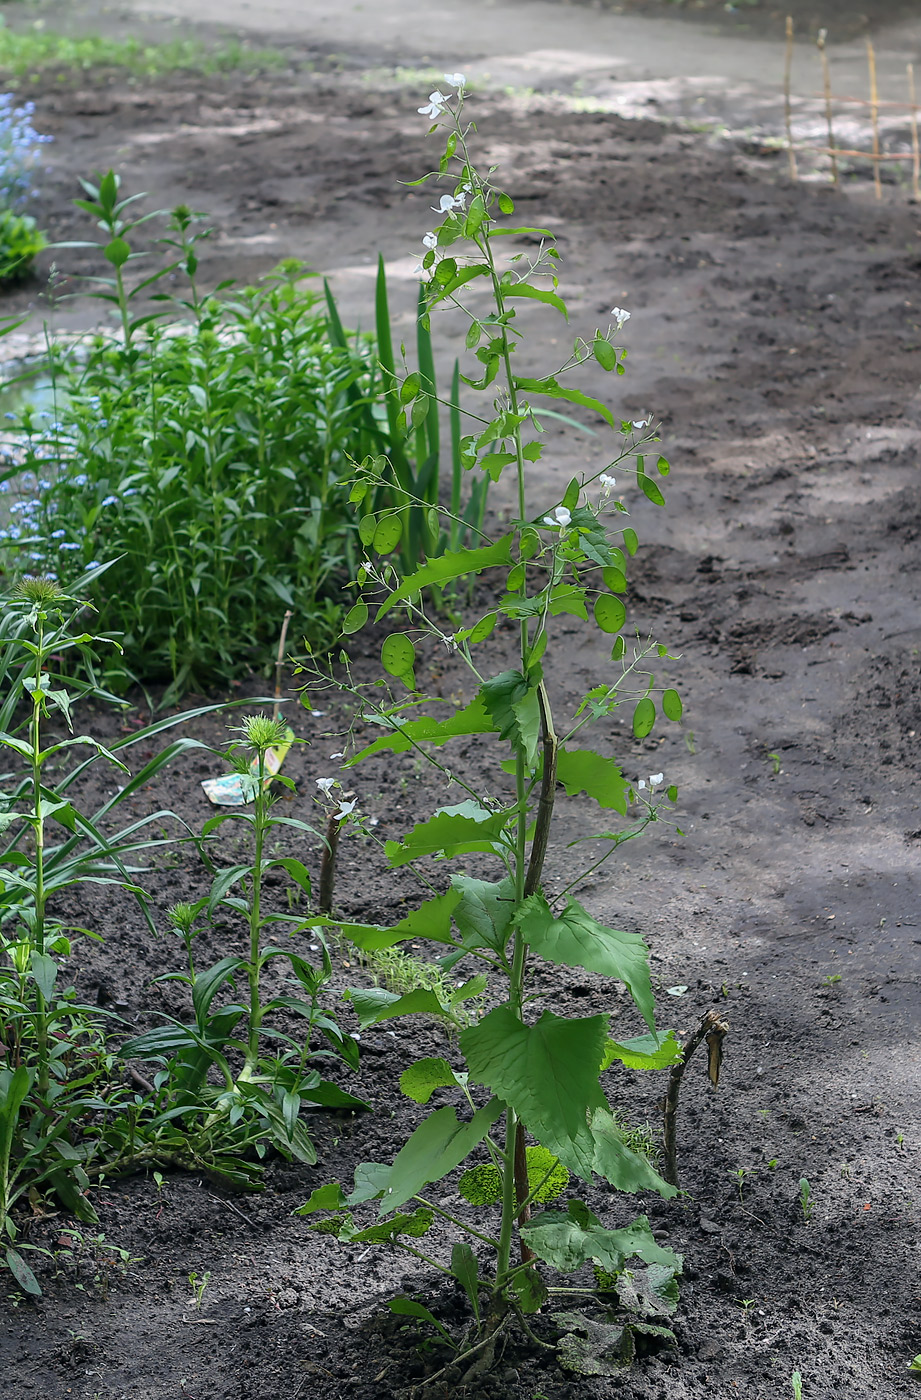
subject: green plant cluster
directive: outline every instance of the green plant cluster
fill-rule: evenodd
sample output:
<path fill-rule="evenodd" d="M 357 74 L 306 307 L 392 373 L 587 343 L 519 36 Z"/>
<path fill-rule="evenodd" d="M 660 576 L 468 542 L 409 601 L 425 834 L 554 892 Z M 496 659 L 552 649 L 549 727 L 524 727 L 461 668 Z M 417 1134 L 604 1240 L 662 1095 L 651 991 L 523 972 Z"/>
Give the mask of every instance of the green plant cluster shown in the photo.
<path fill-rule="evenodd" d="M 198 245 L 208 233 L 186 208 L 174 210 L 161 245 L 164 256 L 152 271 L 135 245 L 140 228 L 156 215 L 135 216 L 136 196 L 121 198 L 117 177 L 110 171 L 77 202 L 105 233 L 99 246 L 111 274 L 93 277 L 94 295 L 112 308 L 120 329 L 83 345 L 53 345 L 45 368 L 52 384 L 53 411 L 28 406 L 11 419 L 9 463 L 0 472 L 0 488 L 14 493 L 16 518 L 0 536 L 1 558 L 58 579 L 66 589 L 86 573 L 101 632 L 119 637 L 121 650 L 106 669 L 106 683 L 122 690 L 129 681 L 168 683 L 163 703 L 192 688 L 214 685 L 270 664 L 284 610 L 311 646 L 321 650 L 339 635 L 345 585 L 356 569 L 360 527 L 348 495 L 355 459 L 389 450 L 397 474 L 374 494 L 393 528 L 387 545 L 409 571 L 443 541 L 429 529 L 440 487 L 438 404 L 409 423 L 400 409 L 383 266 L 379 271 L 376 310 L 379 343 L 344 330 L 330 291 L 318 298 L 301 263 L 286 261 L 254 287 L 203 295 L 198 286 Z M 456 546 L 483 517 L 486 489 L 475 487 L 448 541 Z M 434 396 L 434 366 L 427 328 L 419 322 L 418 345 L 426 383 Z M 461 508 L 461 466 L 454 450 L 451 495 Z M 159 290 L 171 276 L 185 278 L 184 294 Z"/>
<path fill-rule="evenodd" d="M 36 1247 L 19 1239 L 18 1206 L 39 1191 L 50 1192 L 80 1222 L 98 1221 L 87 1190 L 96 1181 L 160 1164 L 207 1172 L 235 1186 L 258 1185 L 258 1162 L 269 1144 L 288 1157 L 312 1164 L 317 1155 L 301 1114 L 302 1104 L 354 1109 L 365 1105 L 321 1072 L 329 1059 L 355 1069 L 358 1047 L 320 1004 L 332 968 L 325 947 L 318 966 L 306 956 L 308 936 L 304 915 L 267 909 L 263 898 L 267 876 L 276 870 L 309 895 L 311 878 L 300 859 L 269 854 L 267 842 L 278 831 L 314 834 L 306 823 L 275 815 L 266 777 L 266 754 L 280 737 L 280 722 L 260 714 L 245 718 L 226 757 L 236 766 L 250 808 L 216 815 L 198 837 L 166 810 L 118 824 L 118 807 L 151 783 L 175 757 L 202 744 L 185 736 L 174 740 L 132 774 L 124 761 L 133 746 L 149 743 L 187 719 L 217 706 L 160 720 L 105 747 L 88 734 L 73 734 L 73 711 L 82 694 L 104 697 L 100 687 L 67 680 L 59 669 L 68 652 L 97 646 L 100 639 L 81 628 L 88 608 L 48 578 L 27 576 L 15 596 L 4 601 L 0 642 L 0 746 L 9 765 L 0 790 L 0 1255 L 27 1295 L 41 1290 L 26 1254 Z M 112 887 L 134 897 L 149 934 L 156 932 L 138 860 L 175 839 L 166 828 L 179 826 L 178 838 L 193 843 L 210 869 L 210 893 L 195 903 L 175 905 L 168 918 L 185 945 L 187 969 L 163 978 L 186 988 L 191 1014 L 187 1022 L 175 1019 L 127 1041 L 116 1015 L 80 1001 L 65 975 L 74 940 L 101 937 L 101 931 L 72 924 L 56 912 L 64 892 L 89 884 Z M 196 966 L 193 946 L 202 921 L 218 912 L 244 925 L 244 950 L 207 967 Z M 90 813 L 78 806 L 80 780 L 93 764 L 111 764 L 123 780 L 112 796 Z M 217 867 L 209 855 L 214 832 L 229 819 L 244 826 L 250 858 Z M 134 1055 L 158 1067 L 151 1083 L 136 1073 L 127 1085 L 123 1062 Z M 290 975 L 270 997 L 262 987 L 265 970 L 285 962 Z M 58 740 L 47 732 L 51 722 L 67 734 Z"/>
<path fill-rule="evenodd" d="M 97 35 L 74 36 L 62 34 L 42 24 L 13 29 L 0 18 L 0 74 L 8 79 L 35 82 L 50 70 L 57 71 L 63 80 L 71 73 L 109 68 L 125 70 L 138 77 L 154 79 L 176 71 L 194 71 L 208 74 L 237 71 L 241 69 L 268 69 L 282 65 L 286 61 L 279 50 L 249 47 L 237 41 L 228 41 L 212 47 L 193 39 L 180 39 L 164 42 L 146 42 L 135 38 L 119 39 Z"/>

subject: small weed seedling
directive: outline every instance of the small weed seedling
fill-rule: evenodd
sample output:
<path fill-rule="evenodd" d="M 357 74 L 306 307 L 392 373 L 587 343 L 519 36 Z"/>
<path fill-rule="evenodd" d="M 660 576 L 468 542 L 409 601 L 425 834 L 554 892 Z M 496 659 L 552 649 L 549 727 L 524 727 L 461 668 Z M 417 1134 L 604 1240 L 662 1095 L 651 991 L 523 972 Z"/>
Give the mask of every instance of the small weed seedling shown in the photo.
<path fill-rule="evenodd" d="M 914 1374 L 921 1374 L 921 1354 L 917 1354 L 907 1365 L 907 1369 Z"/>
<path fill-rule="evenodd" d="M 211 1278 L 211 1271 L 206 1271 L 199 1275 L 195 1270 L 188 1275 L 188 1280 L 192 1293 L 192 1306 L 197 1310 L 201 1310 L 202 1300 Z"/>
<path fill-rule="evenodd" d="M 813 1214 L 814 1206 L 811 1186 L 807 1178 L 804 1177 L 799 1180 L 799 1199 L 804 1219 L 808 1223 L 811 1219 Z"/>
<path fill-rule="evenodd" d="M 802 1388 L 802 1379 L 800 1371 L 793 1371 L 791 1378 L 791 1383 L 794 1400 L 802 1400 L 803 1391 Z"/>

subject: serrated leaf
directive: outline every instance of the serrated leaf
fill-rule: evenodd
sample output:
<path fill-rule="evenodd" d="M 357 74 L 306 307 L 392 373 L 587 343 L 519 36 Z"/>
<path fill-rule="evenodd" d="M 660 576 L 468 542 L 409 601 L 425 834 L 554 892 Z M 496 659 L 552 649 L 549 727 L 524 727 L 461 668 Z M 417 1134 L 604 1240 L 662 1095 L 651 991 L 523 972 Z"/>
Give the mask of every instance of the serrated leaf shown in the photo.
<path fill-rule="evenodd" d="M 504 1110 L 504 1105 L 494 1097 L 488 1104 L 477 1110 L 468 1122 L 459 1122 L 454 1108 L 449 1106 L 438 1109 L 417 1127 L 396 1157 L 390 1170 L 380 1207 L 381 1215 L 397 1210 L 429 1183 L 440 1180 L 459 1165 L 485 1136 Z"/>
<path fill-rule="evenodd" d="M 638 739 L 645 738 L 653 729 L 656 717 L 656 710 L 654 702 L 647 696 L 638 701 L 634 710 L 632 724 L 633 732 Z"/>
<path fill-rule="evenodd" d="M 535 951 L 552 962 L 578 967 L 624 981 L 650 1030 L 654 1029 L 654 1004 L 648 964 L 648 949 L 639 934 L 614 930 L 600 924 L 575 899 L 569 898 L 562 914 L 554 917 L 543 895 L 538 893 L 527 900 L 519 917 L 519 926 L 522 936 Z"/>
<path fill-rule="evenodd" d="M 606 1043 L 601 1068 L 603 1073 L 616 1059 L 630 1069 L 655 1070 L 667 1067 L 678 1062 L 681 1058 L 682 1046 L 675 1038 L 674 1032 L 670 1031 L 661 1038 L 654 1034 L 633 1038 L 620 1043 L 610 1038 Z"/>
<path fill-rule="evenodd" d="M 451 1273 L 464 1290 L 470 1302 L 475 1318 L 479 1321 L 479 1282 L 478 1261 L 470 1245 L 465 1242 L 456 1242 L 452 1248 L 451 1263 Z"/>
<path fill-rule="evenodd" d="M 426 821 L 416 825 L 400 842 L 388 841 L 385 845 L 385 854 L 390 865 L 395 868 L 423 856 L 439 854 L 449 857 L 473 851 L 494 851 L 507 819 L 503 813 L 491 813 L 472 800 L 454 806 L 441 809 Z"/>
<path fill-rule="evenodd" d="M 394 605 L 419 592 L 422 588 L 433 585 L 440 586 L 458 577 L 477 574 L 487 567 L 511 564 L 511 547 L 516 537 L 513 531 L 492 545 L 472 550 L 450 551 L 429 561 L 413 574 L 403 580 L 401 584 L 379 608 L 376 618 L 378 623 Z"/>
<path fill-rule="evenodd" d="M 629 1226 L 613 1230 L 607 1229 L 582 1201 L 570 1200 L 566 1212 L 546 1210 L 521 1227 L 521 1235 L 535 1254 L 560 1272 L 572 1272 L 588 1261 L 594 1261 L 611 1274 L 619 1273 L 628 1259 L 639 1256 L 646 1263 L 663 1265 L 680 1270 L 681 1258 L 656 1242 L 646 1216 L 638 1216 Z"/>
<path fill-rule="evenodd" d="M 508 940 L 515 909 L 515 887 L 512 878 L 507 878 L 499 882 L 489 882 L 462 875 L 454 875 L 451 880 L 452 888 L 460 897 L 453 910 L 453 916 L 465 948 L 489 948 L 498 953 L 502 952 Z"/>
<path fill-rule="evenodd" d="M 423 1059 L 408 1067 L 400 1077 L 400 1089 L 405 1096 L 420 1104 L 427 1104 L 436 1089 L 444 1087 L 456 1087 L 465 1083 L 467 1078 L 466 1074 L 455 1072 L 446 1060 L 442 1057 Z"/>
<path fill-rule="evenodd" d="M 545 1011 L 535 1025 L 525 1025 L 506 1004 L 493 1010 L 482 1021 L 462 1032 L 460 1042 L 473 1080 L 485 1085 L 514 1108 L 533 1135 L 567 1165 L 581 1174 L 591 1170 L 592 1149 L 581 1143 L 580 1166 L 573 1167 L 573 1144 L 586 1136 L 588 1111 L 605 1104 L 597 1079 L 605 1038 L 605 1016 L 569 1020 Z"/>
<path fill-rule="evenodd" d="M 495 724 L 483 705 L 481 697 L 477 696 L 471 703 L 455 712 L 450 718 L 443 720 L 428 716 L 421 716 L 416 719 L 398 722 L 397 717 L 387 718 L 385 722 L 393 724 L 393 732 L 378 739 L 347 761 L 343 766 L 350 767 L 379 752 L 386 751 L 397 753 L 406 752 L 422 742 L 440 745 L 457 736 L 495 732 Z M 494 625 L 496 615 L 492 615 Z"/>
<path fill-rule="evenodd" d="M 361 1031 L 382 1021 L 412 1014 L 424 1014 L 450 1017 L 450 1008 L 441 1003 L 434 991 L 424 988 L 419 988 L 404 994 L 394 993 L 382 988 L 351 989 L 343 995 L 352 1002 Z"/>
<path fill-rule="evenodd" d="M 529 767 L 533 765 L 540 736 L 540 713 L 536 687 L 518 671 L 505 671 L 481 684 L 479 692 L 485 707 L 495 723 L 501 739 L 523 750 Z"/>
<path fill-rule="evenodd" d="M 621 815 L 627 814 L 626 793 L 629 785 L 625 781 L 621 770 L 613 761 L 591 750 L 572 749 L 562 746 L 557 753 L 557 781 L 562 782 L 568 795 L 572 796 L 579 792 L 584 792 L 596 801 L 600 807 L 617 811 Z"/>
<path fill-rule="evenodd" d="M 338 1182 L 334 1182 L 315 1189 L 305 1203 L 294 1210 L 293 1214 L 303 1216 L 311 1214 L 319 1210 L 334 1211 L 344 1209 L 348 1203 Z"/>
<path fill-rule="evenodd" d="M 384 1222 L 357 1230 L 341 1231 L 339 1237 L 355 1243 L 391 1243 L 400 1235 L 406 1235 L 417 1238 L 427 1233 L 434 1221 L 434 1213 L 429 1209 L 421 1207 L 410 1213 L 399 1213 Z"/>

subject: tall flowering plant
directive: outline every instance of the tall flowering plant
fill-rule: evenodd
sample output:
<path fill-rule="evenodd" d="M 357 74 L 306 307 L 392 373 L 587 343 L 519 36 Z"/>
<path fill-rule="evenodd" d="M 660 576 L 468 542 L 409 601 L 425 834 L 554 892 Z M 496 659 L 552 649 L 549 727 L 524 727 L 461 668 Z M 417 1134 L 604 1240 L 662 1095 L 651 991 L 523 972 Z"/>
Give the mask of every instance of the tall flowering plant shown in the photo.
<path fill-rule="evenodd" d="M 463 381 L 490 406 L 469 411 L 461 448 L 467 470 L 514 477 L 516 513 L 501 536 L 482 535 L 474 548 L 441 553 L 402 580 L 386 559 L 399 538 L 386 511 L 366 514 L 359 529 L 367 548 L 345 634 L 358 633 L 371 620 L 387 629 L 380 656 L 392 693 L 368 688 L 361 712 L 384 732 L 344 761 L 346 770 L 382 753 L 422 755 L 442 773 L 456 797 L 383 850 L 390 867 L 413 866 L 433 892 L 421 907 L 389 927 L 340 922 L 343 933 L 362 949 L 376 950 L 421 937 L 443 948 L 442 966 L 476 968 L 447 999 L 425 989 L 402 995 L 378 989 L 349 992 L 361 1029 L 406 1015 L 437 1014 L 458 1026 L 457 1052 L 409 1065 L 400 1080 L 403 1093 L 422 1106 L 446 1089 L 457 1099 L 425 1115 L 392 1163 L 362 1163 L 350 1191 L 335 1183 L 316 1189 L 301 1213 L 330 1212 L 318 1227 L 346 1240 L 390 1243 L 456 1278 L 471 1302 L 471 1330 L 460 1340 L 442 1334 L 479 1368 L 505 1327 L 545 1308 L 555 1295 L 594 1291 L 555 1287 L 542 1266 L 568 1273 L 593 1260 L 605 1317 L 554 1313 L 575 1357 L 581 1330 L 622 1354 L 635 1330 L 674 1307 L 680 1258 L 656 1243 L 644 1216 L 612 1230 L 579 1199 L 554 1207 L 573 1175 L 590 1184 L 598 1176 L 622 1192 L 674 1193 L 648 1159 L 628 1146 L 609 1098 L 615 1065 L 654 1070 L 672 1064 L 680 1050 L 673 1036 L 656 1031 L 647 947 L 639 933 L 607 927 L 575 896 L 581 882 L 651 823 L 667 818 L 678 794 L 661 773 L 632 778 L 624 773 L 605 740 L 587 747 L 586 735 L 627 705 L 637 739 L 650 734 L 660 708 L 671 721 L 682 717 L 678 692 L 657 687 L 652 667 L 667 659 L 665 646 L 625 633 L 627 569 L 639 543 L 617 485 L 624 475 L 656 505 L 664 504 L 659 482 L 668 472 L 653 420 L 623 420 L 573 382 L 589 362 L 620 377 L 626 369 L 621 334 L 629 313 L 615 307 L 607 324 L 576 340 L 561 364 L 538 376 L 518 369 L 519 312 L 534 301 L 569 319 L 556 274 L 558 253 L 548 229 L 513 225 L 514 201 L 474 159 L 463 75 L 451 73 L 420 110 L 445 145 L 436 170 L 421 179 L 447 185 L 434 206 L 441 219 L 421 240 L 427 314 L 449 307 L 467 323 L 466 342 L 478 365 Z M 585 475 L 572 478 L 550 504 L 535 502 L 534 467 L 550 455 L 541 406 L 561 401 L 600 415 L 614 442 Z M 592 800 L 605 816 L 591 857 L 573 867 L 559 893 L 547 889 L 544 873 L 559 786 Z M 557 1014 L 544 972 L 576 968 L 625 985 L 636 1008 L 639 1035 L 613 1034 L 612 1008 L 583 1018 Z M 596 682 L 569 713 L 555 700 L 553 637 L 560 618 L 581 620 L 595 651 L 599 639 L 611 653 Z M 415 669 L 420 646 L 446 645 L 470 672 L 474 698 L 445 720 L 417 687 Z M 482 614 L 450 634 L 434 623 L 433 597 L 449 582 L 488 569 L 504 576 Z M 443 745 L 472 739 L 499 751 L 493 783 L 468 782 L 438 757 Z M 477 650 L 503 619 L 513 623 L 515 656 L 499 674 L 485 674 Z M 492 1224 L 458 1214 L 431 1188 L 473 1156 L 457 1187 L 462 1198 L 481 1210 L 494 1206 Z M 436 1221 L 447 1222 L 456 1236 L 448 1262 L 424 1251 L 420 1241 Z M 388 462 L 367 458 L 351 493 L 358 503 L 371 501 Z M 400 387 L 405 414 L 427 411 L 426 386 L 410 373 Z M 465 873 L 465 859 L 474 854 L 494 868 L 486 880 Z M 638 1291 L 647 1301 L 644 1323 L 623 1321 Z M 395 1299 L 394 1311 L 435 1318 L 414 1299 Z M 471 1021 L 461 1007 L 476 996 L 489 1008 Z M 373 1223 L 355 1222 L 358 1207 L 377 1209 Z M 461 862 L 445 881 L 437 879 L 446 862 Z M 347 687 L 354 690 L 347 653 L 342 652 Z M 515 251 L 524 237 L 537 252 Z"/>

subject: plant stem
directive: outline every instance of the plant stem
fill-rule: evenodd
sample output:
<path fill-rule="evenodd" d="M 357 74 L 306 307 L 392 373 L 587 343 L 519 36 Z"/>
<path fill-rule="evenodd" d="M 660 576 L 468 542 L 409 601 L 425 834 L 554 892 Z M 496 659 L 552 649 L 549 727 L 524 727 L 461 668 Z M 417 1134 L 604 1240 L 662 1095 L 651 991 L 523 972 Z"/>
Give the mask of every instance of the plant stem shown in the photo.
<path fill-rule="evenodd" d="M 44 911 L 46 899 L 44 885 L 44 824 L 41 793 L 41 743 L 40 724 L 42 709 L 42 691 L 41 686 L 44 657 L 44 615 L 39 611 L 36 625 L 37 637 L 34 685 L 32 696 L 33 707 L 30 728 L 32 782 L 33 826 L 35 845 L 34 917 L 29 937 L 32 955 L 44 953 Z M 37 1088 L 43 1100 L 49 1088 L 50 1070 L 48 1051 L 48 1021 L 47 1002 L 35 978 L 36 1014 L 36 1036 L 38 1059 Z"/>
<path fill-rule="evenodd" d="M 261 1008 L 259 991 L 261 912 L 262 861 L 266 822 L 266 811 L 268 799 L 265 787 L 265 749 L 258 749 L 257 788 L 254 813 L 255 835 L 254 860 L 252 874 L 252 894 L 250 904 L 250 956 L 248 970 L 250 997 L 248 1045 L 244 1067 L 240 1077 L 246 1079 L 253 1078 L 258 1061 L 259 1035 L 261 1020 Z"/>

